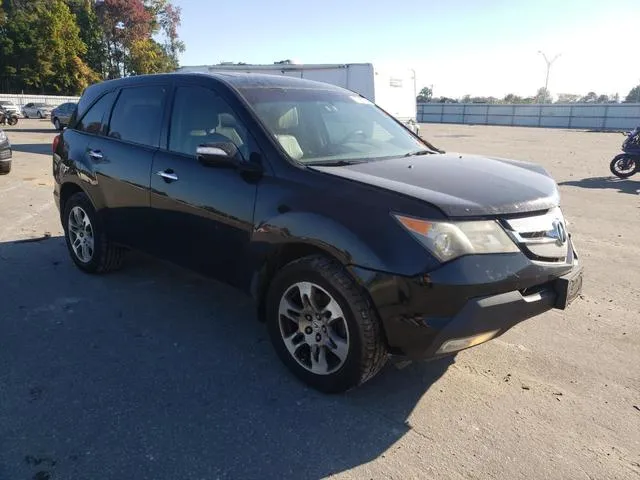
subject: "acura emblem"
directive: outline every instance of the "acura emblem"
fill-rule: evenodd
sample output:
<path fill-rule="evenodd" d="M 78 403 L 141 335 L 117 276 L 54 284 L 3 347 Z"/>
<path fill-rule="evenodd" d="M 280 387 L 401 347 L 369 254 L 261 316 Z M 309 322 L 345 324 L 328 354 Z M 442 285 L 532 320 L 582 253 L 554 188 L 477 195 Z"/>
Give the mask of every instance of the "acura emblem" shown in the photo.
<path fill-rule="evenodd" d="M 555 239 L 557 244 L 561 246 L 565 244 L 567 240 L 567 236 L 566 229 L 563 222 L 559 219 L 555 219 L 552 224 L 552 228 L 548 233 L 547 231 L 547 236 Z"/>

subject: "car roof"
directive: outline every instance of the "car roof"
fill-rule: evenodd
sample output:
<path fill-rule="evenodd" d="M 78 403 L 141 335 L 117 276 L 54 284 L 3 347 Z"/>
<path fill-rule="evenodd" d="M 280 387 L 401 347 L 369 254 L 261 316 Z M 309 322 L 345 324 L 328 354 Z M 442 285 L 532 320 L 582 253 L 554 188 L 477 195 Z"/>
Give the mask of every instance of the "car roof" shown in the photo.
<path fill-rule="evenodd" d="M 101 90 L 105 88 L 116 88 L 120 86 L 140 84 L 150 80 L 157 81 L 172 80 L 177 77 L 186 78 L 198 78 L 207 77 L 216 81 L 238 89 L 255 88 L 284 88 L 317 89 L 347 92 L 349 91 L 331 84 L 299 78 L 274 74 L 221 71 L 214 72 L 177 72 L 165 74 L 157 74 L 141 75 L 105 81 L 92 85 L 89 89 L 97 87 Z"/>
<path fill-rule="evenodd" d="M 339 91 L 343 89 L 334 85 L 300 78 L 275 74 L 238 72 L 228 71 L 217 71 L 219 72 L 201 73 L 183 73 L 178 75 L 209 76 L 220 80 L 237 88 L 303 88 L 314 89 L 335 90 Z"/>

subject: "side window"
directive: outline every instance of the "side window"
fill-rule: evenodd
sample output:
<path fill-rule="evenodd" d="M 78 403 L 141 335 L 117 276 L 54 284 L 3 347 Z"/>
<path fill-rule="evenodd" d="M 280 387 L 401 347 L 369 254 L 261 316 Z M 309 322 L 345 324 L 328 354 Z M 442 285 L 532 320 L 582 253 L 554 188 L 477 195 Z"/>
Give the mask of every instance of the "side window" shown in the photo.
<path fill-rule="evenodd" d="M 153 147 L 158 147 L 159 143 L 160 131 L 166 93 L 166 86 L 143 86 L 122 89 L 114 107 L 109 125 L 109 137 Z"/>
<path fill-rule="evenodd" d="M 87 111 L 80 121 L 76 124 L 75 129 L 84 132 L 94 134 L 102 134 L 105 130 L 105 124 L 108 117 L 108 113 L 111 107 L 115 94 L 114 92 L 110 92 L 102 97 Z"/>
<path fill-rule="evenodd" d="M 169 150 L 190 155 L 195 155 L 198 146 L 203 144 L 230 141 L 235 144 L 244 160 L 248 160 L 249 156 L 248 137 L 246 128 L 242 125 L 228 104 L 212 90 L 196 86 L 183 86 L 176 89 L 175 97 L 172 111 L 169 141 Z"/>

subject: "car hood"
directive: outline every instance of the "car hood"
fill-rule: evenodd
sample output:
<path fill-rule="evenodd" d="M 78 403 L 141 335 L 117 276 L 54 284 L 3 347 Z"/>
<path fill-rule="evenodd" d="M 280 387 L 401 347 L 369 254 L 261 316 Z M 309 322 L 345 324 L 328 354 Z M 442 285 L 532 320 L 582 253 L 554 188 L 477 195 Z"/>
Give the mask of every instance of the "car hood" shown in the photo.
<path fill-rule="evenodd" d="M 455 217 L 521 213 L 548 209 L 559 205 L 559 194 L 557 185 L 544 168 L 535 164 L 504 159 L 463 154 L 445 153 L 367 162 L 344 166 L 309 166 L 313 170 L 393 191 L 425 201 L 439 208 L 448 216 Z"/>

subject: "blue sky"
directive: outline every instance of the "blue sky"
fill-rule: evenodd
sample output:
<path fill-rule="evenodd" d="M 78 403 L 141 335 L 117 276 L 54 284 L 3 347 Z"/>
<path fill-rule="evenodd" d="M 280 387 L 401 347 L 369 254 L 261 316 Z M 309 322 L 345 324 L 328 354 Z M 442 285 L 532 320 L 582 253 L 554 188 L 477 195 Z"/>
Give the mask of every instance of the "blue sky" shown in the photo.
<path fill-rule="evenodd" d="M 640 0 L 543 0 L 533 1 L 511 0 L 447 0 L 433 1 L 347 0 L 301 1 L 279 0 L 235 0 L 231 2 L 200 0 L 173 0 L 182 10 L 181 37 L 188 47 L 180 59 L 183 65 L 212 64 L 227 61 L 254 63 L 272 63 L 277 60 L 294 59 L 303 63 L 334 63 L 367 62 L 403 65 L 416 69 L 419 86 L 434 84 L 434 95 L 459 96 L 466 94 L 503 96 L 507 93 L 531 95 L 544 84 L 545 64 L 537 50 L 544 50 L 548 55 L 563 54 L 552 67 L 549 89 L 554 93 L 586 93 L 590 90 L 610 94 L 618 92 L 624 97 L 632 87 L 640 82 L 640 63 L 637 52 L 640 45 Z"/>

